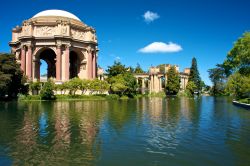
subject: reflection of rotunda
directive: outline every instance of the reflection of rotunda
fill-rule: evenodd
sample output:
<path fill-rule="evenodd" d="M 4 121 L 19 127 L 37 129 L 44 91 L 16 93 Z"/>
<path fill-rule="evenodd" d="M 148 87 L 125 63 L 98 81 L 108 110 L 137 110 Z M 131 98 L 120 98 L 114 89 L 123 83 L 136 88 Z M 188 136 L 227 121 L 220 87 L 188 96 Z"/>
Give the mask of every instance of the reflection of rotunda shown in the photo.
<path fill-rule="evenodd" d="M 40 60 L 44 60 L 48 66 L 47 73 L 48 77 L 55 78 L 57 82 L 66 81 L 77 76 L 83 79 L 92 79 L 96 77 L 97 71 L 97 40 L 95 30 L 85 24 L 76 16 L 68 12 L 60 10 L 47 10 L 39 13 L 29 19 L 24 21 L 21 27 L 17 27 L 12 30 L 12 41 L 9 43 L 12 49 L 12 53 L 16 55 L 17 60 L 21 65 L 21 67 L 28 79 L 32 81 L 40 80 Z"/>

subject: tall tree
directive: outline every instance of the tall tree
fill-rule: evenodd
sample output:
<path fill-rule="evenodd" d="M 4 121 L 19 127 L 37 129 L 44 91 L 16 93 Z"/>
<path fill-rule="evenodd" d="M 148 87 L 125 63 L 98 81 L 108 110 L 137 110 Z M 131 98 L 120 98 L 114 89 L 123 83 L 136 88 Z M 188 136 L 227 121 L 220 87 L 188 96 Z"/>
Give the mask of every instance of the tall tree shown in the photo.
<path fill-rule="evenodd" d="M 137 63 L 137 65 L 134 71 L 134 73 L 144 73 L 144 72 L 139 63 Z"/>
<path fill-rule="evenodd" d="M 192 64 L 190 70 L 189 81 L 191 81 L 195 84 L 197 89 L 195 90 L 199 92 L 201 91 L 201 80 L 198 69 L 197 64 L 197 62 L 195 56 L 192 60 Z"/>
<path fill-rule="evenodd" d="M 167 94 L 171 95 L 175 95 L 179 92 L 180 86 L 180 79 L 179 74 L 176 70 L 174 66 L 171 66 L 167 73 L 167 80 L 166 87 L 165 89 Z"/>
<path fill-rule="evenodd" d="M 238 72 L 232 74 L 228 79 L 226 90 L 231 94 L 237 99 L 245 98 L 249 96 L 250 90 L 250 77 L 242 75 Z"/>
<path fill-rule="evenodd" d="M 213 68 L 208 70 L 209 74 L 209 77 L 212 83 L 213 83 L 212 92 L 213 95 L 220 95 L 224 93 L 225 86 L 226 82 L 226 78 L 225 69 L 221 67 L 218 64 L 216 68 Z"/>
<path fill-rule="evenodd" d="M 127 72 L 128 72 L 129 68 L 126 68 L 125 65 L 121 64 L 121 62 L 117 61 L 116 60 L 112 66 L 108 66 L 108 67 L 107 71 L 106 69 L 108 77 L 110 77 L 115 76 L 119 74 L 123 74 Z"/>
<path fill-rule="evenodd" d="M 226 60 L 224 61 L 223 66 L 225 69 L 227 74 L 229 74 L 239 71 L 239 73 L 246 76 L 250 76 L 250 32 L 245 32 L 247 33 L 244 33 L 242 37 L 241 37 L 235 42 L 234 46 L 230 51 L 227 56 Z"/>
<path fill-rule="evenodd" d="M 0 98 L 6 96 L 6 94 L 9 98 L 16 97 L 18 93 L 27 93 L 28 89 L 28 86 L 25 85 L 26 80 L 23 76 L 23 74 L 20 68 L 20 65 L 16 63 L 15 55 L 3 53 L 5 54 L 0 54 Z"/>

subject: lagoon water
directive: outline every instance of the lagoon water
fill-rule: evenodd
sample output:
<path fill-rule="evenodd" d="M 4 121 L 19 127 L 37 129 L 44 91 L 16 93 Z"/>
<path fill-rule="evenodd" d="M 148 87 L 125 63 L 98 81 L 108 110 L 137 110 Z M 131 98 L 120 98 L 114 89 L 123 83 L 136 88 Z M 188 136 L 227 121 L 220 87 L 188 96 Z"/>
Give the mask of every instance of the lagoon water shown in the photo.
<path fill-rule="evenodd" d="M 197 99 L 177 98 L 144 98 L 132 100 L 118 101 L 68 101 L 46 102 L 10 102 L 0 103 L 0 166 L 17 165 L 65 165 L 104 166 L 161 166 L 165 165 L 174 166 L 231 166 L 240 165 L 238 166 L 250 165 L 250 111 L 232 105 L 230 99 L 226 98 L 202 97 Z"/>

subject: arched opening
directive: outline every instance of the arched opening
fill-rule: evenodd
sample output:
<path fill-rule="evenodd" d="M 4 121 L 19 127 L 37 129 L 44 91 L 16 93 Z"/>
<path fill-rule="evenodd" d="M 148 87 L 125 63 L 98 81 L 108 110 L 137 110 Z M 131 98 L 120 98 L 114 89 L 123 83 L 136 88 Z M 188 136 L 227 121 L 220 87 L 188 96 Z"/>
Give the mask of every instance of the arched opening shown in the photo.
<path fill-rule="evenodd" d="M 39 54 L 38 59 L 39 67 L 37 69 L 37 76 L 41 81 L 45 81 L 49 78 L 55 78 L 56 76 L 56 56 L 55 52 L 51 49 L 50 50 L 49 48 L 44 50 Z"/>
<path fill-rule="evenodd" d="M 71 79 L 78 76 L 79 70 L 79 59 L 77 53 L 73 51 L 72 52 L 71 50 L 69 59 L 70 65 L 70 69 L 69 67 L 70 71 L 69 69 L 70 75 L 69 74 L 70 79 Z"/>
<path fill-rule="evenodd" d="M 41 59 L 40 60 L 40 80 L 47 80 L 48 76 L 47 74 L 48 64 L 46 63 L 47 62 Z"/>

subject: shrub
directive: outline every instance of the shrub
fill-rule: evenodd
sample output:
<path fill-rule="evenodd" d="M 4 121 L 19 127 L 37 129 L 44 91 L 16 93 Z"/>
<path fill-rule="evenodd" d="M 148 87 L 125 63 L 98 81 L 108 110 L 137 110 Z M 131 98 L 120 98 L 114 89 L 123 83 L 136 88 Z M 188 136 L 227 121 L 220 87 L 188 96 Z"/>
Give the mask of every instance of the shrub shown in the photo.
<path fill-rule="evenodd" d="M 109 94 L 111 95 L 107 95 L 106 98 L 106 99 L 113 100 L 118 100 L 120 98 L 119 95 L 115 94 Z"/>
<path fill-rule="evenodd" d="M 43 86 L 40 92 L 41 99 L 46 100 L 55 100 L 56 98 L 54 94 L 54 84 L 52 80 L 48 80 Z"/>

